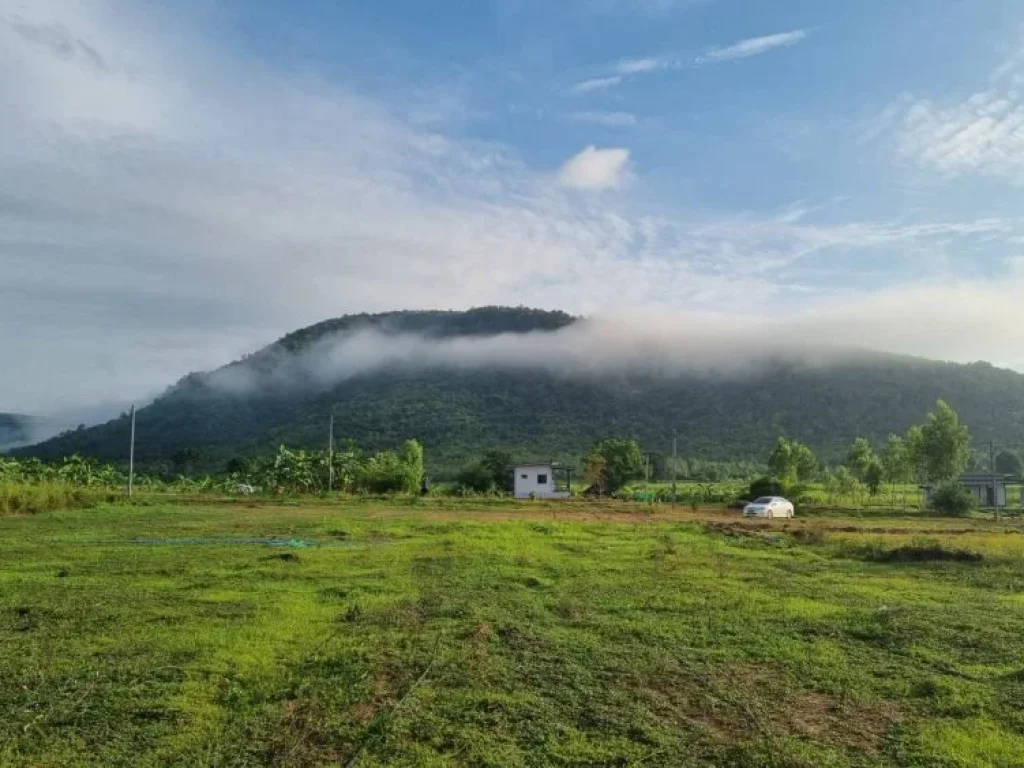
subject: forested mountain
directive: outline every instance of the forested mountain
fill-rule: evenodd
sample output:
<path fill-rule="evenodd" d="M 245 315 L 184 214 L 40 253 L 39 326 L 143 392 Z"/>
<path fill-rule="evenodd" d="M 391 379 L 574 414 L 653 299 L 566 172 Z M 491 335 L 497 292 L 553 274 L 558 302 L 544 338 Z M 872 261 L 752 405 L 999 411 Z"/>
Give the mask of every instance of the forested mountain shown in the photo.
<path fill-rule="evenodd" d="M 352 441 L 369 450 L 396 446 L 411 436 L 424 443 L 429 468 L 434 474 L 459 467 L 490 448 L 505 448 L 522 457 L 577 459 L 594 440 L 611 435 L 637 438 L 651 451 L 669 451 L 673 429 L 678 430 L 681 455 L 715 459 L 762 459 L 777 435 L 784 434 L 808 443 L 826 457 L 838 457 L 855 436 L 864 435 L 880 440 L 921 420 L 939 397 L 949 401 L 970 427 L 977 446 L 992 439 L 1001 447 L 1024 446 L 1024 376 L 983 363 L 960 365 L 878 354 L 853 356 L 849 362 L 814 367 L 780 362 L 761 366 L 743 375 L 724 376 L 694 373 L 594 372 L 583 375 L 559 371 L 557 366 L 503 368 L 451 365 L 397 365 L 357 371 L 342 380 L 304 386 L 283 382 L 275 373 L 326 339 L 372 327 L 386 337 L 414 333 L 431 339 L 454 340 L 531 332 L 554 332 L 576 322 L 569 314 L 514 308 L 486 308 L 460 312 L 409 312 L 347 316 L 299 330 L 245 359 L 210 374 L 191 374 L 138 413 L 136 456 L 141 463 L 184 462 L 215 470 L 232 457 L 271 451 L 281 442 L 296 447 L 323 447 L 327 438 L 328 414 L 333 413 L 338 443 Z M 116 461 L 125 458 L 128 435 L 127 416 L 102 425 L 70 433 L 18 452 L 52 459 L 76 452 Z"/>

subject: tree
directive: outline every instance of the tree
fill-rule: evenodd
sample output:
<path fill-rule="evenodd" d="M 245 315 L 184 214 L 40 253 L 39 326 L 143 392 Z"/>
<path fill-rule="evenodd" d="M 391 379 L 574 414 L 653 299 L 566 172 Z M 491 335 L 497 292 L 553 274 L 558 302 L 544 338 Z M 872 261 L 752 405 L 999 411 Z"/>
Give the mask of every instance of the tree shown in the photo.
<path fill-rule="evenodd" d="M 513 492 L 513 481 L 511 472 L 512 458 L 510 454 L 502 451 L 489 451 L 481 461 L 465 468 L 457 475 L 456 480 L 460 486 L 478 493 L 488 493 L 496 490 L 506 493 Z"/>
<path fill-rule="evenodd" d="M 847 464 L 858 479 L 866 482 L 866 476 L 869 468 L 873 463 L 877 463 L 877 459 L 875 455 L 874 450 L 867 438 L 863 437 L 857 437 L 853 443 L 847 455 Z"/>
<path fill-rule="evenodd" d="M 513 462 L 512 456 L 507 452 L 499 450 L 492 450 L 485 455 L 479 465 L 491 475 L 494 485 L 497 489 L 510 494 L 513 490 L 512 466 Z"/>
<path fill-rule="evenodd" d="M 1009 475 L 1020 477 L 1024 470 L 1024 461 L 1017 452 L 1009 450 L 1003 450 L 995 457 L 995 471 L 1000 474 Z"/>
<path fill-rule="evenodd" d="M 826 476 L 825 486 L 827 492 L 831 498 L 849 498 L 855 496 L 863 486 L 848 468 L 844 466 L 840 466 L 834 473 L 828 473 Z"/>
<path fill-rule="evenodd" d="M 818 473 L 819 463 L 812 450 L 807 446 L 795 440 L 779 436 L 769 456 L 768 464 L 771 474 L 787 485 L 791 485 L 797 482 L 811 480 Z"/>
<path fill-rule="evenodd" d="M 583 469 L 583 475 L 585 480 L 590 487 L 601 491 L 605 491 L 605 470 L 606 462 L 603 456 L 592 451 L 584 458 Z"/>
<path fill-rule="evenodd" d="M 600 462 L 604 462 L 599 474 L 600 482 L 595 484 L 606 492 L 613 493 L 632 481 L 642 476 L 644 468 L 644 458 L 640 448 L 636 441 L 617 438 L 608 438 L 599 441 L 595 444 L 586 458 L 585 464 L 593 470 Z"/>
<path fill-rule="evenodd" d="M 411 439 L 404 442 L 401 454 L 401 458 L 405 468 L 407 477 L 405 490 L 410 493 L 417 493 L 420 489 L 424 474 L 424 451 L 422 446 L 417 440 Z"/>
<path fill-rule="evenodd" d="M 460 471 L 456 477 L 457 484 L 462 488 L 478 493 L 489 493 L 494 491 L 496 487 L 492 473 L 480 462 L 469 466 Z"/>
<path fill-rule="evenodd" d="M 878 458 L 872 457 L 863 474 L 863 482 L 866 485 L 871 496 L 877 496 L 881 487 L 884 476 L 884 471 Z"/>
<path fill-rule="evenodd" d="M 879 458 L 884 480 L 894 485 L 912 479 L 912 470 L 906 442 L 903 438 L 897 435 L 890 435 Z"/>
<path fill-rule="evenodd" d="M 908 434 L 908 442 L 915 464 L 928 482 L 937 483 L 955 478 L 962 474 L 970 457 L 970 437 L 967 427 L 960 424 L 958 415 L 946 402 L 938 400 L 935 411 L 928 414 L 925 424 Z"/>

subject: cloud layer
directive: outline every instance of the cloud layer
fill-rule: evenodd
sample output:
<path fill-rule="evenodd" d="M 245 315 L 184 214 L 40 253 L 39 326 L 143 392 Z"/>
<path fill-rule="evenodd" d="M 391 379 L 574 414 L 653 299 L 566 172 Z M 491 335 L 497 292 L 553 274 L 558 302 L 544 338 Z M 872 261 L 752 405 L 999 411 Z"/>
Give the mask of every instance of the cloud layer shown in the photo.
<path fill-rule="evenodd" d="M 880 352 L 966 359 L 995 356 L 1024 343 L 1024 326 L 1013 321 L 1018 315 L 1017 303 L 1010 296 L 994 304 L 990 292 L 976 286 L 947 287 L 934 286 L 913 291 L 896 291 L 839 303 L 821 303 L 798 313 L 765 312 L 758 316 L 737 317 L 728 314 L 687 311 L 652 311 L 594 316 L 554 332 L 508 333 L 486 337 L 472 336 L 439 339 L 418 334 L 396 334 L 377 329 L 354 330 L 327 337 L 297 356 L 282 352 L 261 360 L 257 370 L 243 363 L 230 366 L 203 378 L 208 385 L 235 394 L 245 395 L 268 389 L 326 388 L 355 375 L 387 369 L 417 370 L 444 367 L 462 369 L 539 369 L 570 377 L 633 374 L 677 375 L 694 374 L 733 377 L 754 374 L 765 365 L 778 363 L 822 367 L 870 361 Z"/>

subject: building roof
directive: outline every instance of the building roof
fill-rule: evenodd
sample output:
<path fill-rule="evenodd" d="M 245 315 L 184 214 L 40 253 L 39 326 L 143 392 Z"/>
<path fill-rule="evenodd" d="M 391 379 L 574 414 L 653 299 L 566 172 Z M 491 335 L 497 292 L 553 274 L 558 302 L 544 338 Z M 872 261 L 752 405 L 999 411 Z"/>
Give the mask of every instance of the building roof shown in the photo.
<path fill-rule="evenodd" d="M 559 465 L 553 461 L 536 461 L 532 462 L 518 462 L 514 464 L 515 468 L 545 467 L 557 468 Z"/>
<path fill-rule="evenodd" d="M 970 484 L 987 484 L 992 482 L 993 480 L 998 483 L 1003 483 L 1012 482 L 1013 478 L 1009 476 L 997 473 L 990 473 L 976 472 L 974 473 L 965 473 L 959 478 L 961 483 Z"/>

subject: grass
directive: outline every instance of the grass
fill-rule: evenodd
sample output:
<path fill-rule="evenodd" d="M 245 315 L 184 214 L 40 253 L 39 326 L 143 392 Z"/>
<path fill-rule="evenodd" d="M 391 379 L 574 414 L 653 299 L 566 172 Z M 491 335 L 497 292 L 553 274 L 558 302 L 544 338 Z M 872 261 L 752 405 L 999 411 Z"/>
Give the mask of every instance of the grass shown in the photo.
<path fill-rule="evenodd" d="M 1024 526 L 1017 522 L 828 516 L 790 522 L 744 522 L 719 510 L 673 512 L 630 505 L 554 505 L 432 500 L 426 502 L 250 503 L 97 508 L 0 518 L 0 766 L 464 765 L 1015 766 L 1024 763 Z"/>
<path fill-rule="evenodd" d="M 11 514 L 31 514 L 60 509 L 76 509 L 90 507 L 105 501 L 111 502 L 122 496 L 123 492 L 100 488 L 88 488 L 60 482 L 22 483 L 0 481 L 0 516 Z"/>

